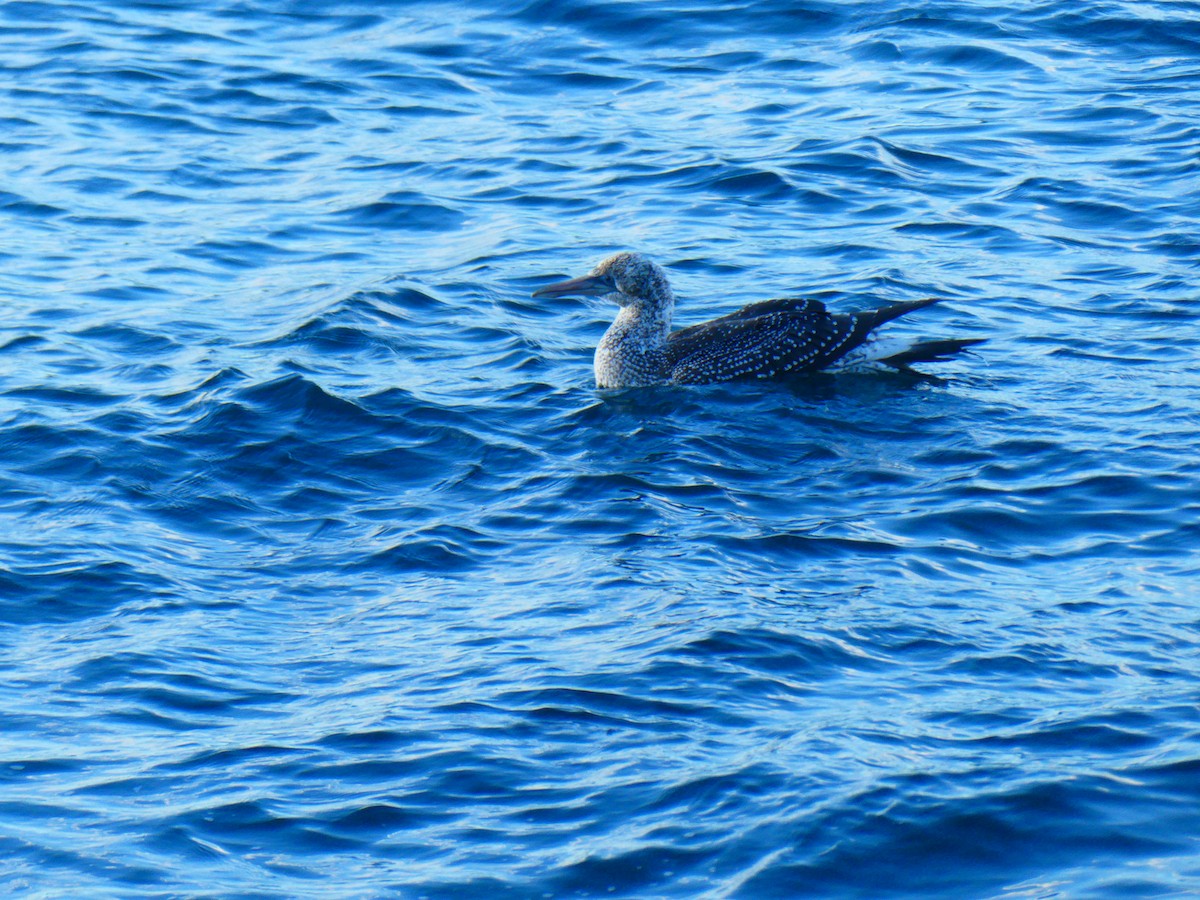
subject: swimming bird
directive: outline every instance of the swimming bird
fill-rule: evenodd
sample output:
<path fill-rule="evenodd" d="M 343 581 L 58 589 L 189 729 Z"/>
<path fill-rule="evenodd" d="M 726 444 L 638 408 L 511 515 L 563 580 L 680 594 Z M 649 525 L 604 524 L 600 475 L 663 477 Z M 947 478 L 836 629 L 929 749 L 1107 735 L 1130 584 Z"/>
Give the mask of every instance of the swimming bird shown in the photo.
<path fill-rule="evenodd" d="M 598 388 L 621 388 L 664 383 L 695 384 L 762 379 L 778 380 L 804 373 L 859 371 L 882 368 L 921 376 L 910 364 L 945 360 L 982 339 L 953 339 L 917 342 L 877 338 L 874 330 L 888 321 L 938 302 L 936 298 L 902 302 L 859 313 L 831 314 L 820 300 L 785 298 L 752 303 L 731 314 L 673 332 L 671 328 L 675 299 L 663 269 L 641 253 L 619 252 L 603 260 L 589 275 L 549 285 L 534 292 L 533 297 L 600 296 L 616 302 L 621 309 L 596 348 L 593 365 Z"/>

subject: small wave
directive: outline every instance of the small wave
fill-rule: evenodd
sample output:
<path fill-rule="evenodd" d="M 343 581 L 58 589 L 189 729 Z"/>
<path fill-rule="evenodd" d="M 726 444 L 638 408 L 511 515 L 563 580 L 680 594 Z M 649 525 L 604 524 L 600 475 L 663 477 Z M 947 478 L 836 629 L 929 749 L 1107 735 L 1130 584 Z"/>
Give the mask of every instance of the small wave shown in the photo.
<path fill-rule="evenodd" d="M 173 584 L 157 572 L 122 561 L 110 559 L 77 559 L 70 550 L 57 550 L 55 562 L 44 559 L 26 563 L 14 561 L 0 571 L 0 594 L 10 599 L 0 605 L 0 616 L 6 624 L 31 625 L 42 623 L 69 622 L 108 614 L 130 598 L 143 599 L 170 596 Z M 11 543 L 7 545 L 9 552 L 17 551 L 23 557 L 29 549 Z"/>
<path fill-rule="evenodd" d="M 407 192 L 394 192 L 386 196 L 383 200 L 343 210 L 337 215 L 342 221 L 364 228 L 383 228 L 405 231 L 428 231 L 451 230 L 459 227 L 466 218 L 462 213 L 450 207 L 417 199 L 418 195 Z"/>

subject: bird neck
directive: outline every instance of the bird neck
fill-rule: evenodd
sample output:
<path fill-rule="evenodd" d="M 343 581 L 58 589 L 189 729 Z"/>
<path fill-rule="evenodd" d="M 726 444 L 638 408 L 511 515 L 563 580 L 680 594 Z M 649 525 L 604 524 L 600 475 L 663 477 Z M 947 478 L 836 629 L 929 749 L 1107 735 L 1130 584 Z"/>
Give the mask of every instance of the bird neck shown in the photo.
<path fill-rule="evenodd" d="M 656 304 L 652 306 L 638 303 L 623 306 L 598 345 L 595 356 L 595 373 L 597 385 L 602 388 L 619 388 L 660 383 L 665 378 L 666 360 L 665 345 L 671 326 L 672 310 L 670 304 Z"/>
<path fill-rule="evenodd" d="M 635 334 L 646 341 L 660 344 L 665 342 L 671 327 L 673 304 L 653 303 L 655 304 L 637 303 L 621 307 L 609 330 L 619 330 L 626 333 Z"/>

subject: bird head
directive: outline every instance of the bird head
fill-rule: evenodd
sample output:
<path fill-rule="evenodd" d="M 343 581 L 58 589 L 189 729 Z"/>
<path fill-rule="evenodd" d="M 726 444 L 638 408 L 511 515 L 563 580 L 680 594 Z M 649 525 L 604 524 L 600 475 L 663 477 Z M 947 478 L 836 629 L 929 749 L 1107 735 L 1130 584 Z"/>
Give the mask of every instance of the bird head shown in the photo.
<path fill-rule="evenodd" d="M 589 275 L 553 284 L 534 292 L 533 297 L 597 296 L 608 298 L 622 306 L 643 305 L 651 309 L 668 308 L 674 303 L 666 276 L 662 268 L 645 256 L 634 252 L 621 252 L 603 259 Z"/>

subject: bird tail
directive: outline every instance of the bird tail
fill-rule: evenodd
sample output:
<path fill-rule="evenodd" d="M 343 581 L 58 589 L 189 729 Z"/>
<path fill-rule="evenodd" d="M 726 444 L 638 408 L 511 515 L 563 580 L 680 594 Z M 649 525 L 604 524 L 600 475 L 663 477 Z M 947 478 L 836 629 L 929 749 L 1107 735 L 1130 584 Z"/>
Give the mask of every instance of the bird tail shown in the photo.
<path fill-rule="evenodd" d="M 920 374 L 910 367 L 915 363 L 948 361 L 967 347 L 983 343 L 986 339 L 944 339 L 942 340 L 924 341 L 910 346 L 906 350 L 878 359 L 878 361 L 898 370 L 911 374 Z"/>

